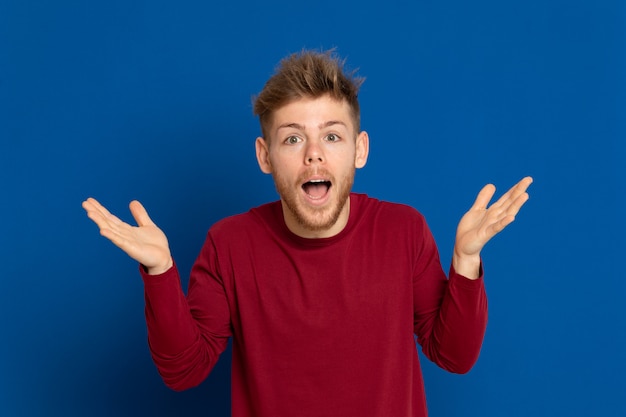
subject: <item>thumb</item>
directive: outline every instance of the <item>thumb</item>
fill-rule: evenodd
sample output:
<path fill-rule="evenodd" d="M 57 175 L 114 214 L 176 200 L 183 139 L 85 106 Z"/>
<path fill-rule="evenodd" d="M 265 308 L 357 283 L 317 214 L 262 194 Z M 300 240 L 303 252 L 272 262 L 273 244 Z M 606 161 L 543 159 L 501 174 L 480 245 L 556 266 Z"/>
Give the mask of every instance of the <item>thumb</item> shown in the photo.
<path fill-rule="evenodd" d="M 143 205 L 139 201 L 135 200 L 130 203 L 129 207 L 132 214 L 139 227 L 143 226 L 154 225 L 147 212 Z"/>

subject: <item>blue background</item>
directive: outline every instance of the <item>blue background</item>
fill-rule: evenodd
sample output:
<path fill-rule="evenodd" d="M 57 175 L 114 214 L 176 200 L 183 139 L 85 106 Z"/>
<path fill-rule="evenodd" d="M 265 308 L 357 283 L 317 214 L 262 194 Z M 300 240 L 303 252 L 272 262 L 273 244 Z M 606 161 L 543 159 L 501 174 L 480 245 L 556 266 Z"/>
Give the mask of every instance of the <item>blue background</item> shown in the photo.
<path fill-rule="evenodd" d="M 535 177 L 530 201 L 507 231 L 494 239 L 484 251 L 491 316 L 481 358 L 468 376 L 452 375 L 423 362 L 431 416 L 626 416 L 624 372 L 626 346 L 624 158 L 626 95 L 626 7 L 624 1 L 526 0 L 340 2 L 246 1 L 4 1 L 0 3 L 0 316 L 0 416 L 112 416 L 229 415 L 230 360 L 227 354 L 202 386 L 179 394 L 164 387 L 149 357 L 143 313 L 143 289 L 136 264 L 99 235 L 79 204 L 92 195 L 129 222 L 128 201 L 139 198 L 166 233 L 183 275 L 187 275 L 210 225 L 218 219 L 277 198 L 271 179 L 257 169 L 253 145 L 260 128 L 251 111 L 251 96 L 259 91 L 281 57 L 304 48 L 335 48 L 367 79 L 361 91 L 363 128 L 371 135 L 370 163 L 357 173 L 355 190 L 378 198 L 410 204 L 425 213 L 440 248 L 444 267 L 449 263 L 457 222 L 484 183 L 494 182 L 500 193 L 526 174 Z"/>

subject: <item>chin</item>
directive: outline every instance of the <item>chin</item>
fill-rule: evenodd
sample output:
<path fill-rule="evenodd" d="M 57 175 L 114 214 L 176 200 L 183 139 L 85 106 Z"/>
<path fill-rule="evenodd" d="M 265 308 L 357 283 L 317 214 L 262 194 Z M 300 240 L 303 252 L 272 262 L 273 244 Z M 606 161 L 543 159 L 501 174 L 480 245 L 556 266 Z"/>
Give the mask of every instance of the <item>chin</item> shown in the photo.
<path fill-rule="evenodd" d="M 329 230 L 336 224 L 344 209 L 347 200 L 345 199 L 334 202 L 330 206 L 321 208 L 316 206 L 315 208 L 298 206 L 293 207 L 286 200 L 287 206 L 300 226 L 312 232 L 321 232 Z"/>
<path fill-rule="evenodd" d="M 302 213 L 296 214 L 296 218 L 299 224 L 306 229 L 313 232 L 319 232 L 326 231 L 332 228 L 337 222 L 340 213 L 333 213 L 325 214 L 317 216 L 310 216 L 302 215 Z"/>

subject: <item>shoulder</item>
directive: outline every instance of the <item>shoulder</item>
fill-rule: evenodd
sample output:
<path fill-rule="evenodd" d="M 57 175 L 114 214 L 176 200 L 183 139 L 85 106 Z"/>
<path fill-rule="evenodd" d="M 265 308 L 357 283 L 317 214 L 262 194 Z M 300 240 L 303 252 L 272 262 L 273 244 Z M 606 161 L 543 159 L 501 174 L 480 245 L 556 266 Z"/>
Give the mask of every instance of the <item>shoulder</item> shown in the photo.
<path fill-rule="evenodd" d="M 390 246 L 406 245 L 411 246 L 418 242 L 430 239 L 430 230 L 423 215 L 414 207 L 404 204 L 379 200 L 362 194 L 353 194 L 351 202 L 351 216 L 354 215 L 351 229 L 355 235 L 384 242 Z"/>
<path fill-rule="evenodd" d="M 280 208 L 278 201 L 269 203 L 253 208 L 246 212 L 237 214 L 223 218 L 212 225 L 208 232 L 211 237 L 220 239 L 226 239 L 230 238 L 241 239 L 248 235 L 258 235 L 258 231 L 263 231 L 275 229 Z"/>
<path fill-rule="evenodd" d="M 384 201 L 362 195 L 354 195 L 357 209 L 354 231 L 354 236 L 358 239 L 368 241 L 371 245 L 375 245 L 379 253 L 385 253 L 396 257 L 403 256 L 407 259 L 418 259 L 425 250 L 431 251 L 436 249 L 433 238 L 424 216 L 415 208 L 406 204 Z"/>
<path fill-rule="evenodd" d="M 366 219 L 373 219 L 387 223 L 397 223 L 406 224 L 406 222 L 410 222 L 425 223 L 424 216 L 415 208 L 406 204 L 381 200 L 362 194 L 353 193 L 351 202 L 354 206 L 355 210 L 359 217 Z"/>

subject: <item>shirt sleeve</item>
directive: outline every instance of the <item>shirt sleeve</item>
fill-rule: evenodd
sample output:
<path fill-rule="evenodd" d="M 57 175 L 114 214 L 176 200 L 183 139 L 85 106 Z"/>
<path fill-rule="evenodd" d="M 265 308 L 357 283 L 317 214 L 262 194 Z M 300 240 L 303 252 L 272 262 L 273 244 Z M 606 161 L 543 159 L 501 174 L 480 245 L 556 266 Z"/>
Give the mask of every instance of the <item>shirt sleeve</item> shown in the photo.
<path fill-rule="evenodd" d="M 183 292 L 176 264 L 162 275 L 148 275 L 142 266 L 140 270 L 144 283 L 146 307 L 145 311 L 148 333 L 149 346 L 153 360 L 166 385 L 177 391 L 186 389 L 200 384 L 207 376 L 226 347 L 230 336 L 230 315 L 223 286 L 216 270 L 217 262 L 212 242 L 208 238 L 192 269 L 187 297 Z"/>
<path fill-rule="evenodd" d="M 425 356 L 442 368 L 455 373 L 467 373 L 478 359 L 487 324 L 487 299 L 485 290 L 482 263 L 480 270 L 480 277 L 474 281 L 458 274 L 451 266 L 448 280 L 442 270 L 437 248 L 430 231 L 424 221 L 421 233 L 422 241 L 417 250 L 413 281 L 414 301 L 414 330 Z"/>

